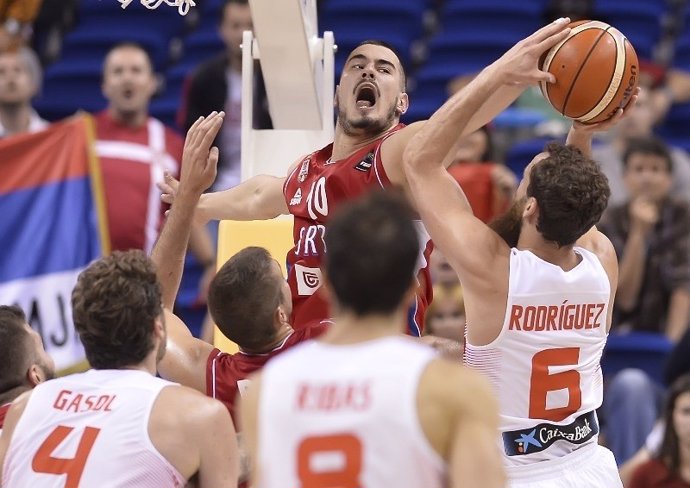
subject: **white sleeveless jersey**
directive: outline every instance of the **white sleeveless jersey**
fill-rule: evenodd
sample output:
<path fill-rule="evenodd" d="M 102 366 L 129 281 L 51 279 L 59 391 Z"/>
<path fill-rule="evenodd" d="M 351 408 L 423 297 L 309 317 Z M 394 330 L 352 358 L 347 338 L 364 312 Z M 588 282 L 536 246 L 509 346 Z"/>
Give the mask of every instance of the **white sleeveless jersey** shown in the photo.
<path fill-rule="evenodd" d="M 43 488 L 110 488 L 129 487 L 152 488 L 183 487 L 186 481 L 182 476 L 155 448 L 148 435 L 149 418 L 153 404 L 162 389 L 173 384 L 142 371 L 128 370 L 91 370 L 85 373 L 67 376 L 42 383 L 35 388 L 24 411 L 15 428 L 4 464 L 2 486 L 9 488 L 20 487 Z"/>
<path fill-rule="evenodd" d="M 270 361 L 263 370 L 258 425 L 258 456 L 259 478 L 257 488 L 273 488 L 323 486 L 362 487 L 431 488 L 445 486 L 446 474 L 445 463 L 429 444 L 419 422 L 416 405 L 417 390 L 421 374 L 436 354 L 430 347 L 404 337 L 390 337 L 358 344 L 338 346 L 312 341 L 300 345 Z"/>
<path fill-rule="evenodd" d="M 506 466 L 522 465 L 561 457 L 587 444 L 597 442 L 598 424 L 595 411 L 602 403 L 603 389 L 600 361 L 607 337 L 607 315 L 610 297 L 610 283 L 605 271 L 596 255 L 576 246 L 575 251 L 583 258 L 576 267 L 567 272 L 527 251 L 512 249 L 510 259 L 509 288 L 505 319 L 499 336 L 489 345 L 481 346 L 466 345 L 465 358 L 467 365 L 481 372 L 490 380 L 498 397 L 501 417 L 501 449 L 504 453 Z"/>

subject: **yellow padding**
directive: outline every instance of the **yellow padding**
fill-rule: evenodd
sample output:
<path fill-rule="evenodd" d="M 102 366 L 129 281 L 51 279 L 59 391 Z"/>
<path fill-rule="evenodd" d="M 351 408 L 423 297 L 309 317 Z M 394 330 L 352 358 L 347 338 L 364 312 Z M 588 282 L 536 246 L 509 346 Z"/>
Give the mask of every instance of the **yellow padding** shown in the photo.
<path fill-rule="evenodd" d="M 285 256 L 294 244 L 292 235 L 293 223 L 293 218 L 279 218 L 274 220 L 260 221 L 221 221 L 219 227 L 217 265 L 219 269 L 232 255 L 249 246 L 258 246 L 266 248 L 270 253 L 280 264 L 284 274 L 286 274 L 285 263 Z M 214 343 L 220 350 L 230 353 L 238 352 L 238 346 L 226 338 L 216 327 L 214 335 Z"/>

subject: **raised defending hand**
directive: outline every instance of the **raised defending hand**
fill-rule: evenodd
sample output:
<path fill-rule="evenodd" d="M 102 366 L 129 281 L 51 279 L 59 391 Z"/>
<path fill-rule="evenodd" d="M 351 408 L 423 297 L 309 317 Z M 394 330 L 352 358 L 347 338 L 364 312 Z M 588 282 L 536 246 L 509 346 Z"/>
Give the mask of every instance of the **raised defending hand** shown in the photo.
<path fill-rule="evenodd" d="M 615 126 L 618 122 L 629 115 L 636 104 L 639 95 L 641 91 L 641 87 L 637 87 L 626 106 L 625 109 L 619 108 L 612 117 L 602 122 L 591 124 L 587 124 L 575 121 L 573 121 L 573 130 L 580 132 L 587 132 L 591 133 L 598 132 L 604 132 Z"/>
<path fill-rule="evenodd" d="M 570 32 L 569 24 L 570 18 L 561 18 L 543 27 L 528 37 L 522 40 L 515 45 L 502 56 L 495 63 L 504 82 L 509 84 L 522 85 L 535 84 L 542 81 L 554 82 L 555 78 L 552 74 L 540 70 L 538 66 L 539 59 L 542 54 L 566 38 Z"/>
<path fill-rule="evenodd" d="M 218 148 L 211 146 L 223 122 L 224 112 L 219 113 L 214 111 L 206 118 L 202 117 L 197 120 L 188 131 L 185 141 L 179 187 L 178 191 L 189 191 L 195 194 L 199 195 L 211 186 L 216 178 L 218 158 Z"/>

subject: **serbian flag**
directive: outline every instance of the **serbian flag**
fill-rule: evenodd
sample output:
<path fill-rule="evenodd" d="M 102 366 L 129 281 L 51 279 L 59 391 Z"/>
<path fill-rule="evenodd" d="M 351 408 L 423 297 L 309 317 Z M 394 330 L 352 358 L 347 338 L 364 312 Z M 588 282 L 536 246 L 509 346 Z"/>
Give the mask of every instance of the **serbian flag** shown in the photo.
<path fill-rule="evenodd" d="M 46 350 L 54 359 L 58 370 L 71 367 L 84 360 L 84 352 L 72 324 L 71 293 L 79 273 L 93 260 L 110 252 L 103 204 L 104 200 L 99 168 L 93 149 L 93 126 L 89 115 L 77 115 L 34 134 L 27 134 L 0 140 L 0 305 L 17 304 L 24 310 L 31 326 L 41 335 Z"/>

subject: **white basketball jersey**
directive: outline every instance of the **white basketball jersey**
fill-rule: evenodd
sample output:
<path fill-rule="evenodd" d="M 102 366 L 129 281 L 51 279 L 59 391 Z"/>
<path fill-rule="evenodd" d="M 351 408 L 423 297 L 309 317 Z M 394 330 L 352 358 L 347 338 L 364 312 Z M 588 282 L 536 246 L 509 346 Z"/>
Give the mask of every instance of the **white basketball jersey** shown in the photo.
<path fill-rule="evenodd" d="M 35 388 L 23 413 L 15 428 L 4 465 L 2 487 L 62 488 L 139 487 L 145 488 L 182 487 L 186 481 L 182 476 L 155 448 L 148 435 L 149 418 L 153 404 L 162 389 L 173 384 L 142 371 L 130 370 L 91 370 L 85 373 L 67 376 L 42 383 Z"/>
<path fill-rule="evenodd" d="M 259 440 L 258 446 L 259 488 L 275 488 L 316 486 L 424 488 L 445 487 L 446 473 L 445 463 L 427 441 L 418 419 L 416 404 L 418 386 L 421 374 L 436 354 L 431 348 L 406 337 L 390 337 L 352 345 L 329 345 L 314 341 L 307 342 L 271 360 L 263 370 L 258 426 Z"/>
<path fill-rule="evenodd" d="M 563 271 L 560 267 L 544 261 L 529 251 L 511 249 L 508 298 L 505 318 L 500 334 L 491 344 L 483 346 L 466 345 L 465 358 L 467 365 L 483 373 L 492 383 L 499 401 L 501 420 L 501 446 L 507 466 L 522 465 L 561 457 L 587 444 L 597 442 L 598 424 L 595 411 L 602 403 L 603 390 L 600 360 L 607 337 L 607 315 L 610 297 L 610 284 L 606 273 L 597 256 L 577 246 L 574 251 L 581 256 L 581 262 L 570 271 Z"/>

